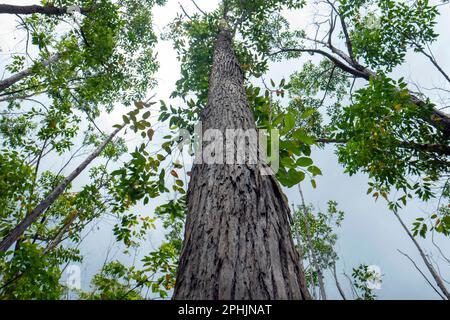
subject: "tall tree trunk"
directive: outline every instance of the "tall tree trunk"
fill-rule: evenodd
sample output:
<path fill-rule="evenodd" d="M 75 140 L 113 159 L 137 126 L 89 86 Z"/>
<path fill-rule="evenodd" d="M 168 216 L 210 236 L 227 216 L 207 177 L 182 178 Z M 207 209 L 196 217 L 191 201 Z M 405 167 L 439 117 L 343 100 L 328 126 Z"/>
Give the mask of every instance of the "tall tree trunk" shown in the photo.
<path fill-rule="evenodd" d="M 290 223 L 290 210 L 285 197 L 274 176 L 260 174 L 265 165 L 258 161 L 257 165 L 247 162 L 243 164 L 194 164 L 188 192 L 188 212 L 185 230 L 185 237 L 180 260 L 174 295 L 174 299 L 309 299 L 306 283 L 297 252 L 291 236 Z M 226 129 L 256 129 L 254 117 L 249 107 L 244 86 L 244 76 L 232 46 L 232 36 L 230 30 L 221 23 L 222 27 L 216 39 L 212 70 L 209 81 L 209 94 L 207 107 L 203 110 L 201 116 L 203 131 L 210 129 L 218 129 L 225 138 Z"/>
<path fill-rule="evenodd" d="M 96 150 L 92 153 L 72 172 L 43 200 L 12 230 L 9 233 L 0 243 L 0 252 L 7 251 L 22 235 L 31 224 L 35 222 L 58 198 L 65 190 L 70 183 L 95 159 L 96 159 L 117 134 L 121 131 L 124 126 L 119 127 L 121 128 L 116 128 L 102 143 Z"/>

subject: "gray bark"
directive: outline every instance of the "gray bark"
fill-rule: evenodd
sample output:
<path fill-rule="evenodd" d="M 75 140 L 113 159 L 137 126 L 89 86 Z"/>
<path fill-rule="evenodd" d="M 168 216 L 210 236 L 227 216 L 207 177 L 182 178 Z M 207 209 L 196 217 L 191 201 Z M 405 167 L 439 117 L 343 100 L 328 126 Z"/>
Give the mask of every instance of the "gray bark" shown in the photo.
<path fill-rule="evenodd" d="M 305 278 L 300 266 L 299 255 L 294 246 L 290 228 L 290 209 L 279 185 L 274 176 L 261 175 L 261 170 L 267 166 L 260 162 L 256 165 L 247 162 L 243 164 L 194 164 L 188 191 L 188 210 L 184 240 L 173 298 L 193 300 L 202 299 L 239 299 L 246 300 L 263 299 L 309 299 Z M 222 26 L 215 44 L 213 66 L 209 81 L 209 94 L 207 107 L 201 112 L 202 130 L 219 129 L 225 138 L 225 129 L 255 129 L 255 120 L 249 107 L 244 86 L 244 76 L 232 46 L 232 36 L 230 30 Z"/>
<path fill-rule="evenodd" d="M 415 238 L 411 233 L 401 218 L 398 213 L 394 212 L 394 214 L 409 237 L 411 239 L 418 250 L 421 257 L 430 273 L 436 282 L 437 285 L 448 300 L 450 300 L 450 294 L 445 285 L 444 282 L 429 260 L 427 256 Z"/>
<path fill-rule="evenodd" d="M 91 154 L 72 172 L 37 206 L 12 230 L 9 233 L 0 243 L 0 252 L 6 251 L 19 239 L 29 226 L 37 220 L 41 214 L 43 214 L 57 199 L 65 190 L 70 183 L 96 158 L 100 155 L 100 154 L 111 141 L 123 127 L 122 126 L 109 135 L 107 139 Z"/>
<path fill-rule="evenodd" d="M 318 264 L 316 255 L 315 250 L 313 246 L 310 231 L 308 217 L 306 209 L 306 205 L 300 183 L 298 185 L 299 193 L 301 197 L 303 215 L 304 215 L 306 231 L 308 246 L 312 260 L 313 266 L 316 272 L 317 272 L 319 288 L 320 296 L 322 300 L 327 300 L 322 270 Z M 311 284 L 314 286 L 314 282 Z"/>
<path fill-rule="evenodd" d="M 333 278 L 334 276 L 336 286 L 343 300 L 347 300 L 344 292 L 341 285 L 340 284 L 337 274 L 336 270 L 336 266 L 334 263 L 332 268 L 333 274 Z"/>
<path fill-rule="evenodd" d="M 33 73 L 33 69 L 32 68 L 28 68 L 15 74 L 1 81 L 0 82 L 0 92 L 5 90 L 16 83 L 32 74 Z M 60 57 L 60 54 L 55 54 L 51 56 L 50 57 L 50 58 L 44 61 L 40 62 L 44 68 L 56 62 Z"/>

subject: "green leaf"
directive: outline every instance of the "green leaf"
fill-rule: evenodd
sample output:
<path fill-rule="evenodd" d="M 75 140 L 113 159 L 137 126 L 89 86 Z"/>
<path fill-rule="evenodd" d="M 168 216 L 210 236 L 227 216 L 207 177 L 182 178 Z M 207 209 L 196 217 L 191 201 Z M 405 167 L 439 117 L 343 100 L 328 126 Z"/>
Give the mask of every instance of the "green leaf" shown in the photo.
<path fill-rule="evenodd" d="M 295 116 L 291 113 L 287 113 L 284 119 L 285 128 L 284 129 L 284 133 L 286 133 L 293 129 L 295 127 L 296 121 Z"/>
<path fill-rule="evenodd" d="M 309 117 L 316 112 L 316 110 L 311 108 L 312 109 L 309 109 L 303 112 L 301 116 L 300 117 L 301 119 L 305 119 Z"/>
<path fill-rule="evenodd" d="M 313 164 L 313 160 L 311 158 L 305 157 L 300 157 L 296 162 L 296 163 L 298 166 L 307 167 Z"/>
<path fill-rule="evenodd" d="M 305 173 L 301 171 L 297 171 L 293 169 L 290 169 L 287 176 L 289 185 L 287 186 L 291 187 L 298 184 L 299 183 L 305 179 Z"/>
<path fill-rule="evenodd" d="M 293 137 L 301 142 L 306 144 L 309 145 L 313 145 L 315 142 L 315 140 L 311 137 L 306 134 L 303 130 L 304 129 L 299 129 L 294 132 Z"/>
<path fill-rule="evenodd" d="M 314 166 L 309 166 L 307 170 L 315 176 L 320 175 L 322 175 L 322 173 L 320 169 L 318 167 Z"/>
<path fill-rule="evenodd" d="M 143 114 L 143 119 L 148 119 L 150 117 L 151 113 L 152 112 L 148 111 Z"/>

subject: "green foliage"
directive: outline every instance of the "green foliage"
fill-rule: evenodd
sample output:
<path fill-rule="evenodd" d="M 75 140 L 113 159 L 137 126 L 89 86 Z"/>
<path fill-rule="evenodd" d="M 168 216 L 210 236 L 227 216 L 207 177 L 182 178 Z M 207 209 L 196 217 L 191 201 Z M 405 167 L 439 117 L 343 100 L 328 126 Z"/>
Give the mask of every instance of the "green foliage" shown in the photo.
<path fill-rule="evenodd" d="M 420 146 L 446 143 L 443 135 L 435 130 L 433 126 L 424 120 L 431 115 L 431 107 L 419 106 L 411 102 L 411 97 L 405 90 L 406 85 L 401 78 L 397 83 L 388 78 L 380 76 L 376 79 L 372 79 L 368 87 L 358 90 L 354 95 L 355 103 L 343 109 L 341 114 L 337 117 L 333 129 L 338 140 L 345 140 L 346 144 L 338 147 L 338 154 L 340 162 L 345 163 L 347 173 L 352 174 L 361 171 L 368 173 L 373 180 L 369 193 L 375 188 L 386 198 L 386 194 L 393 188 L 404 191 L 404 195 L 395 202 L 391 203 L 391 209 L 398 209 L 401 204 L 405 204 L 408 197 L 412 197 L 411 192 L 415 193 L 416 197 L 426 201 L 433 197 L 431 190 L 431 183 L 439 180 L 441 172 L 445 172 L 447 165 L 443 157 L 436 155 L 431 156 Z M 411 178 L 415 176 L 421 178 L 422 182 L 410 183 Z"/>
<path fill-rule="evenodd" d="M 109 137 L 101 131 L 95 122 L 102 111 L 111 112 L 119 102 L 129 107 L 134 101 L 134 109 L 126 114 L 126 123 L 136 133 L 144 133 L 146 139 L 150 129 L 148 105 L 141 101 L 154 82 L 152 75 L 158 67 L 153 50 L 156 40 L 152 27 L 151 11 L 156 1 L 144 0 L 93 1 L 89 0 L 71 1 L 62 0 L 51 2 L 56 6 L 79 5 L 93 10 L 82 16 L 63 15 L 59 16 L 34 14 L 21 19 L 19 27 L 27 32 L 30 39 L 26 53 L 37 52 L 31 64 L 31 74 L 1 93 L 3 103 L 0 115 L 0 215 L 0 238 L 2 239 L 63 181 L 65 169 L 81 156 L 89 154 Z M 115 229 L 117 237 L 131 246 L 153 226 L 153 220 L 147 217 L 140 219 L 138 215 L 124 212 L 129 208 L 129 197 L 136 203 L 132 188 L 126 183 L 115 185 L 117 177 L 111 174 L 108 164 L 119 160 L 127 151 L 125 141 L 119 138 L 106 146 L 101 155 L 105 160 L 86 172 L 87 183 L 72 190 L 70 184 L 44 213 L 24 233 L 14 247 L 0 258 L 0 295 L 5 298 L 24 299 L 59 299 L 65 291 L 59 280 L 65 263 L 82 261 L 79 252 L 71 248 L 79 245 L 86 227 L 106 213 L 113 212 L 119 221 Z M 26 55 L 16 55 L 7 69 L 11 73 L 21 72 L 27 65 Z M 149 178 L 141 173 L 132 183 Z M 53 62 L 46 66 L 41 62 L 51 57 Z M 154 190 L 150 187 L 143 191 L 153 195 Z M 133 165 L 143 165 L 137 156 Z M 142 118 L 136 118 L 142 109 Z M 50 169 L 42 163 L 51 163 Z M 82 145 L 75 149 L 75 143 Z M 118 190 L 122 185 L 126 190 Z M 64 160 L 62 167 L 57 166 Z M 165 3 L 159 0 L 156 4 Z"/>
<path fill-rule="evenodd" d="M 346 19 L 349 24 L 349 31 L 354 50 L 355 56 L 363 59 L 368 66 L 377 69 L 381 68 L 385 71 L 391 71 L 403 62 L 408 49 L 419 51 L 424 50 L 428 44 L 434 42 L 438 36 L 434 30 L 438 13 L 436 6 L 430 5 L 428 0 L 415 1 L 412 5 L 407 1 L 379 0 L 340 0 L 339 11 Z"/>
<path fill-rule="evenodd" d="M 137 270 L 133 267 L 127 267 L 118 261 L 114 261 L 104 265 L 100 273 L 94 276 L 91 281 L 92 291 L 88 293 L 84 292 L 80 292 L 79 295 L 81 299 L 90 300 L 141 300 L 144 298 L 140 295 L 139 290 L 142 286 L 146 285 L 149 281 L 143 272 Z"/>
<path fill-rule="evenodd" d="M 336 229 L 340 227 L 344 218 L 345 213 L 337 209 L 337 203 L 334 201 L 328 201 L 328 207 L 326 212 L 319 211 L 314 214 L 312 206 L 299 206 L 293 215 L 293 225 L 292 227 L 297 246 L 302 247 L 302 259 L 306 262 L 311 262 L 314 253 L 318 267 L 322 270 L 326 270 L 332 268 L 336 263 L 338 256 L 334 249 L 337 239 Z M 314 265 L 309 265 L 308 269 L 314 269 Z"/>
<path fill-rule="evenodd" d="M 75 261 L 79 261 L 79 255 L 77 251 L 66 250 L 48 255 L 43 255 L 41 250 L 38 245 L 25 243 L 18 248 L 11 259 L 6 259 L 2 256 L 0 260 L 0 265 L 2 284 L 0 288 L 0 299 L 33 299 L 48 300 L 59 299 L 65 289 L 60 283 L 61 271 L 58 266 L 70 260 Z"/>
<path fill-rule="evenodd" d="M 354 286 L 359 292 L 357 300 L 376 300 L 377 297 L 375 293 L 373 288 L 367 283 L 372 282 L 380 282 L 381 284 L 381 279 L 379 275 L 373 271 L 371 271 L 367 265 L 362 264 L 355 268 L 354 268 L 352 273 L 353 281 Z"/>

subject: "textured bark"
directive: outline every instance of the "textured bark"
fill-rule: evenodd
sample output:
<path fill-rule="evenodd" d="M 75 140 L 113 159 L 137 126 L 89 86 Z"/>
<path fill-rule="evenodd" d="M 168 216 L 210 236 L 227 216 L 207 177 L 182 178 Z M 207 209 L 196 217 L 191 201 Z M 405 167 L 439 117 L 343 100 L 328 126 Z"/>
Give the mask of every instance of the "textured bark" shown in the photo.
<path fill-rule="evenodd" d="M 247 161 L 245 164 L 194 164 L 188 192 L 188 212 L 185 230 L 185 235 L 174 294 L 175 299 L 309 299 L 303 272 L 291 235 L 290 224 L 290 210 L 282 191 L 274 176 L 261 175 L 261 170 L 266 166 L 260 162 L 256 165 Z M 232 47 L 232 37 L 230 31 L 223 27 L 217 38 L 214 51 L 213 66 L 209 81 L 209 94 L 207 107 L 202 111 L 201 118 L 203 129 L 219 129 L 225 138 L 225 129 L 255 129 L 255 121 L 247 101 L 244 85 L 244 76 Z"/>

